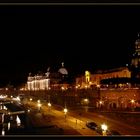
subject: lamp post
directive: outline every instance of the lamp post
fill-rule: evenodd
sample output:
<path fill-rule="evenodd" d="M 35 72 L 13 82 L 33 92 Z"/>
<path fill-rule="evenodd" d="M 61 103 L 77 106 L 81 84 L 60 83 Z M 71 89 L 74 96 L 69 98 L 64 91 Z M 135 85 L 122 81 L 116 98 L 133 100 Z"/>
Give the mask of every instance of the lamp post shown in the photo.
<path fill-rule="evenodd" d="M 37 105 L 38 107 L 39 113 L 42 105 L 40 104 L 42 103 L 39 103 Z"/>
<path fill-rule="evenodd" d="M 50 112 L 51 105 L 50 101 L 48 104 L 48 108 Z"/>
<path fill-rule="evenodd" d="M 135 105 L 135 100 L 133 99 L 129 102 L 131 102 L 131 106 L 133 112 L 134 111 Z"/>
<path fill-rule="evenodd" d="M 99 108 L 101 109 L 103 105 L 103 101 L 101 99 L 99 102 Z"/>
<path fill-rule="evenodd" d="M 103 136 L 107 136 L 106 132 L 108 128 L 106 124 L 103 124 L 101 125 L 102 131 Z"/>
<path fill-rule="evenodd" d="M 68 112 L 67 108 L 64 108 L 65 120 L 66 122 L 67 112 Z"/>

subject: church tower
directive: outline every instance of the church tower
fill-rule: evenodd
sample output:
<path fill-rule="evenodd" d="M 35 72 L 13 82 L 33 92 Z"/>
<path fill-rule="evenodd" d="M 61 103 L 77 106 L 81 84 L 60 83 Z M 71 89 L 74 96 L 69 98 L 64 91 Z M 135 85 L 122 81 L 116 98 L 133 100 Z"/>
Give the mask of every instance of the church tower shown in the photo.
<path fill-rule="evenodd" d="M 132 56 L 131 64 L 132 76 L 131 74 L 132 78 L 140 78 L 140 33 L 138 33 L 138 36 L 135 42 L 135 44 Z"/>

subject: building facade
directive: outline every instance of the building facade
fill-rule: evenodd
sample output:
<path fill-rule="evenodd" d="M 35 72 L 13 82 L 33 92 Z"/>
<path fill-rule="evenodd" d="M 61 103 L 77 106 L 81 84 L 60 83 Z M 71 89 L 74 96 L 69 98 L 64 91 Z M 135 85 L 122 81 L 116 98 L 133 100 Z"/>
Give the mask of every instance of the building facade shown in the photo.
<path fill-rule="evenodd" d="M 99 86 L 101 84 L 101 80 L 115 78 L 131 78 L 131 73 L 127 67 L 121 67 L 119 68 L 113 69 L 104 71 L 100 71 L 102 70 L 96 72 L 92 74 L 89 73 L 91 72 L 86 71 L 85 74 L 85 76 L 77 77 L 76 80 L 76 87 L 79 88 L 88 88 L 94 86 Z"/>
<path fill-rule="evenodd" d="M 132 58 L 131 63 L 132 77 L 133 78 L 140 78 L 140 36 L 138 33 L 138 37 L 136 41 L 135 40 L 135 45 L 133 49 Z"/>
<path fill-rule="evenodd" d="M 49 68 L 46 73 L 40 74 L 39 74 L 32 76 L 32 74 L 30 73 L 27 79 L 27 90 L 48 90 L 52 88 L 56 88 L 57 89 L 61 85 L 62 87 L 66 87 L 67 84 L 63 82 L 68 75 L 68 71 L 67 71 L 65 67 L 64 69 L 64 63 L 62 63 L 62 67 L 57 71 L 59 72 L 51 72 L 50 73 Z"/>

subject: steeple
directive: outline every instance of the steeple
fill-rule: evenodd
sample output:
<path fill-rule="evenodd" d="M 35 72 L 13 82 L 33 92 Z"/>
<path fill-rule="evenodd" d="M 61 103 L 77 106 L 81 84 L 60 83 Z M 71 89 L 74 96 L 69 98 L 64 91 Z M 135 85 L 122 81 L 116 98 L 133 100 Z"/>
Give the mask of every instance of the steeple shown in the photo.
<path fill-rule="evenodd" d="M 139 75 L 140 71 L 140 31 L 137 35 L 137 40 L 136 38 L 134 49 L 133 47 L 134 50 L 132 56 L 131 65 L 132 71 L 133 75 L 132 73 L 133 76 L 131 77 L 139 77 L 136 75 Z"/>
<path fill-rule="evenodd" d="M 62 64 L 62 67 L 64 67 L 64 62 L 60 63 Z"/>
<path fill-rule="evenodd" d="M 50 71 L 50 67 L 48 67 L 47 72 L 49 72 Z"/>

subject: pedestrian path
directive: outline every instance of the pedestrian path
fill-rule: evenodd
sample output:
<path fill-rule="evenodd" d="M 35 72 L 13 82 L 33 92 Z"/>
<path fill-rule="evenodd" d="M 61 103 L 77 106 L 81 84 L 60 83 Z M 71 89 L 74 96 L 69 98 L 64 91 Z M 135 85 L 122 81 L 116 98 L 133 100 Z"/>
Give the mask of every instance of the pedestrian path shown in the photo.
<path fill-rule="evenodd" d="M 83 121 L 77 118 L 70 116 L 69 113 L 67 114 L 66 119 L 63 111 L 64 110 L 60 111 L 56 110 L 52 107 L 51 109 L 46 106 L 47 105 L 42 105 L 40 112 L 41 113 L 36 113 L 35 118 L 34 116 L 34 120 L 32 117 L 32 119 L 35 124 L 33 125 L 39 126 L 43 126 L 41 125 L 45 126 L 50 124 L 52 125 L 56 125 L 64 131 L 64 135 L 83 135 L 90 136 L 97 135 L 99 134 L 94 131 L 86 127 L 86 122 Z M 32 108 L 35 108 L 36 106 L 36 104 L 32 102 L 31 103 Z M 37 120 L 38 120 L 38 122 L 34 121 Z"/>

